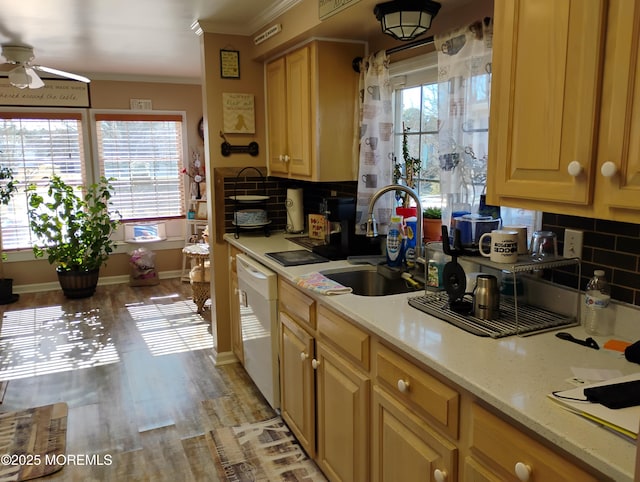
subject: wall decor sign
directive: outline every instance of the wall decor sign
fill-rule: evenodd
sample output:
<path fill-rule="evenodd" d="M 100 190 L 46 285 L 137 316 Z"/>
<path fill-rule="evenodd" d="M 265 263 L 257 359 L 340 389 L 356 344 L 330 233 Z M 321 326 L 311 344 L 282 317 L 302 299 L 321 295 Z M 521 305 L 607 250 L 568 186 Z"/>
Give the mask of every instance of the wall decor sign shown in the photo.
<path fill-rule="evenodd" d="M 66 80 L 43 79 L 45 85 L 38 89 L 18 89 L 10 84 L 8 78 L 0 78 L 0 105 L 16 106 L 63 107 L 90 107 L 89 84 L 82 82 Z"/>
<path fill-rule="evenodd" d="M 233 78 L 240 79 L 239 55 L 239 51 L 232 50 L 228 50 L 220 49 L 220 60 L 221 78 Z"/>
<path fill-rule="evenodd" d="M 223 133 L 255 133 L 255 119 L 254 98 L 254 94 L 234 93 L 222 93 L 222 100 L 223 122 Z"/>
<path fill-rule="evenodd" d="M 319 0 L 319 19 L 324 20 L 329 17 L 359 2 L 361 0 Z"/>

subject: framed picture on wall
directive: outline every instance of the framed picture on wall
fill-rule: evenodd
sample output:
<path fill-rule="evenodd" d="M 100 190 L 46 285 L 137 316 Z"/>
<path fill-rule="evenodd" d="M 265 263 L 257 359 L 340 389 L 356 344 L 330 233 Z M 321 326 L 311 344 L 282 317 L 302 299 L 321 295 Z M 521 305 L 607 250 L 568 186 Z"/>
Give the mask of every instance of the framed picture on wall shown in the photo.
<path fill-rule="evenodd" d="M 240 78 L 239 59 L 239 51 L 232 50 L 228 50 L 220 49 L 220 60 L 221 78 L 232 78 L 238 79 Z"/>

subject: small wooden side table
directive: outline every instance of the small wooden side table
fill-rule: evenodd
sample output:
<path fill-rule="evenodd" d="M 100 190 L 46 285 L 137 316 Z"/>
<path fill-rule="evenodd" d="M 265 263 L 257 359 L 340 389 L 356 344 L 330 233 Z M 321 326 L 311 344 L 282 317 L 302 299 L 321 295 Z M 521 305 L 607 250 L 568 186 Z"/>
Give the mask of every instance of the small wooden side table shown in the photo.
<path fill-rule="evenodd" d="M 205 261 L 209 260 L 209 245 L 207 244 L 200 243 L 187 246 L 182 251 L 188 258 L 195 259 L 198 264 L 201 268 L 202 277 L 202 281 L 198 281 L 190 280 L 193 294 L 193 300 L 197 307 L 197 312 L 202 313 L 204 309 L 204 304 L 210 297 L 210 281 L 204 281 L 205 277 Z"/>

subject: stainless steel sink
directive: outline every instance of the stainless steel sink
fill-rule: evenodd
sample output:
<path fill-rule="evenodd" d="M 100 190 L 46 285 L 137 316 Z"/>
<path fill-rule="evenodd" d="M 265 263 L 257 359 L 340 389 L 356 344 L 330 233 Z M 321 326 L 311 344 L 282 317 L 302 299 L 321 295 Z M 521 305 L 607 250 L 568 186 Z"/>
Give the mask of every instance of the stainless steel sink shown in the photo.
<path fill-rule="evenodd" d="M 374 267 L 361 267 L 359 268 L 349 268 L 342 270 L 329 270 L 321 272 L 324 276 L 352 289 L 354 294 L 364 296 L 383 296 L 411 292 L 424 289 L 422 288 L 414 288 L 408 282 L 401 278 L 397 278 L 383 275 Z"/>

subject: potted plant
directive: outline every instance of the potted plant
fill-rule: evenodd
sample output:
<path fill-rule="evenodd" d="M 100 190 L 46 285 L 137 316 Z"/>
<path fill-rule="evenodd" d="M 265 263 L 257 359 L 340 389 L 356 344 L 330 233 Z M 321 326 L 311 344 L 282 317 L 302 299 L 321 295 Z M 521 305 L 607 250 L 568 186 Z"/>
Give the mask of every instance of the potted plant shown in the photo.
<path fill-rule="evenodd" d="M 9 278 L 5 278 L 3 263 L 6 257 L 2 247 L 2 235 L 0 230 L 0 305 L 12 303 L 18 300 L 19 294 L 13 294 L 12 287 L 13 279 Z M 14 178 L 12 169 L 5 167 L 0 167 L 0 205 L 8 205 L 13 195 L 17 190 L 17 182 Z"/>
<path fill-rule="evenodd" d="M 416 189 L 416 180 L 419 176 L 421 168 L 421 162 L 419 158 L 411 157 L 409 153 L 408 140 L 408 135 L 409 127 L 405 127 L 403 122 L 402 155 L 404 163 L 396 162 L 394 163 L 393 174 L 393 183 L 399 183 L 401 179 L 404 181 L 405 185 L 413 189 Z M 402 200 L 402 208 L 409 208 L 410 198 L 406 193 L 398 191 L 396 194 L 398 201 Z"/>
<path fill-rule="evenodd" d="M 442 212 L 440 207 L 428 207 L 423 212 L 423 238 L 425 242 L 432 241 L 440 241 L 442 236 L 441 229 L 442 231 Z"/>
<path fill-rule="evenodd" d="M 33 246 L 34 255 L 38 258 L 46 255 L 50 264 L 55 264 L 60 284 L 66 297 L 71 298 L 82 298 L 92 296 L 95 292 L 100 268 L 114 250 L 115 242 L 111 236 L 120 224 L 120 213 L 109 210 L 114 189 L 111 183 L 113 179 L 101 178 L 99 182 L 86 187 L 80 186 L 76 188 L 67 184 L 58 176 L 53 176 L 49 182 L 46 199 L 36 191 L 36 185 L 31 185 L 27 188 L 30 226 L 32 231 L 42 244 Z"/>

